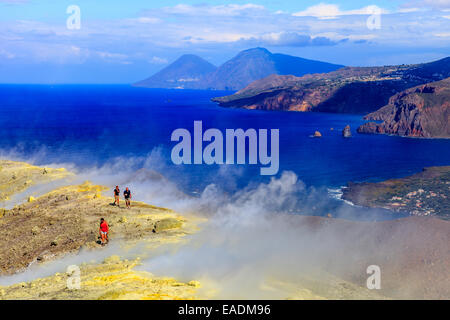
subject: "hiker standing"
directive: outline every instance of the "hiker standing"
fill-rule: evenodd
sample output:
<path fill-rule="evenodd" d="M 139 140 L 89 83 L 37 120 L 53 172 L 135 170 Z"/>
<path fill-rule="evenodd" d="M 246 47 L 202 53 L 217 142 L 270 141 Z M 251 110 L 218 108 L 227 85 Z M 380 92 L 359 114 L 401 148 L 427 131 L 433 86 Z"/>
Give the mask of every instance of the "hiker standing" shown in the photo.
<path fill-rule="evenodd" d="M 120 207 L 119 202 L 119 200 L 120 190 L 118 186 L 116 186 L 114 190 L 114 205 L 116 205 Z"/>
<path fill-rule="evenodd" d="M 130 206 L 131 194 L 131 192 L 127 186 L 126 188 L 123 194 L 124 194 L 124 195 L 126 206 L 129 210 Z"/>
<path fill-rule="evenodd" d="M 105 219 L 103 218 L 100 219 L 100 224 L 99 231 L 101 239 L 101 245 L 104 246 L 106 242 L 107 244 L 109 241 L 108 237 L 109 227 Z"/>

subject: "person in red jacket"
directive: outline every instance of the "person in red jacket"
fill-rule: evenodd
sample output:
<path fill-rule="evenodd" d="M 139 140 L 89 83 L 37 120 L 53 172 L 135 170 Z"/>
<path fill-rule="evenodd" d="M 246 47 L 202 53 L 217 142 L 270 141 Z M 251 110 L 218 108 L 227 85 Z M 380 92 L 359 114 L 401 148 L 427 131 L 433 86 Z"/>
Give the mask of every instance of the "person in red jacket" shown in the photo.
<path fill-rule="evenodd" d="M 109 241 L 108 237 L 109 227 L 105 219 L 101 217 L 100 222 L 100 226 L 99 231 L 101 239 L 101 245 L 104 246 L 106 242 L 107 244 Z"/>

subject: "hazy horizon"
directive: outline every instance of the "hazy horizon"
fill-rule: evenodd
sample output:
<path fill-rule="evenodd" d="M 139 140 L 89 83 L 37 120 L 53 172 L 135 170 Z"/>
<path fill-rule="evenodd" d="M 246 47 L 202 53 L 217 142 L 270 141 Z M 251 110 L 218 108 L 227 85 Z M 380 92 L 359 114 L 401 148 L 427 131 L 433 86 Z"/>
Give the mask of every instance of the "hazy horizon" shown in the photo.
<path fill-rule="evenodd" d="M 126 4 L 115 1 L 62 0 L 57 2 L 46 0 L 0 0 L 0 84 L 130 84 L 148 77 L 167 66 L 183 54 L 195 54 L 218 66 L 243 50 L 256 47 L 263 47 L 274 53 L 281 53 L 316 60 L 349 66 L 371 66 L 422 63 L 436 60 L 449 56 L 450 38 L 450 0 L 433 1 L 429 0 L 364 1 L 284 1 L 280 3 L 271 0 L 225 1 L 216 0 L 205 3 L 195 0 L 169 0 L 162 3 L 137 0 Z M 79 9 L 79 28 L 69 28 L 67 24 L 74 17 L 73 4 Z"/>

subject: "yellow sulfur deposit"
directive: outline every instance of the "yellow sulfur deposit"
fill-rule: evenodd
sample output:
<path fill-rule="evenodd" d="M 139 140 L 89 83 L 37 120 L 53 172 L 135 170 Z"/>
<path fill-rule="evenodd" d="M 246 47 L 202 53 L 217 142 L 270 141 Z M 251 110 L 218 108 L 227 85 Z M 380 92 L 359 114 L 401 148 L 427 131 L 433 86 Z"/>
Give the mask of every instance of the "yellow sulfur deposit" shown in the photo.
<path fill-rule="evenodd" d="M 99 229 L 99 221 L 101 217 L 105 218 L 110 227 L 109 238 L 111 244 L 118 243 L 122 246 L 132 246 L 141 241 L 147 248 L 152 249 L 163 244 L 172 244 L 181 242 L 185 235 L 194 232 L 197 222 L 192 218 L 187 219 L 168 209 L 160 208 L 140 202 L 132 201 L 131 209 L 111 205 L 113 198 L 105 196 L 98 196 L 102 192 L 109 189 L 105 186 L 95 185 L 87 181 L 80 185 L 74 185 L 57 188 L 37 198 L 31 198 L 26 202 L 8 210 L 0 210 L 1 217 L 0 224 L 4 231 L 0 233 L 0 274 L 8 274 L 21 270 L 34 263 L 38 264 L 55 259 L 67 253 L 77 253 L 81 248 L 88 249 L 102 249 L 98 242 Z"/>
<path fill-rule="evenodd" d="M 132 269 L 138 264 L 138 260 L 133 261 L 121 260 L 116 255 L 107 259 L 101 264 L 81 265 L 80 270 L 79 290 L 75 285 L 74 274 L 64 274 L 58 273 L 53 276 L 28 282 L 0 288 L 0 299 L 54 299 L 67 300 L 77 299 L 84 300 L 88 299 L 111 300 L 127 300 L 131 299 L 148 300 L 177 299 L 195 299 L 197 289 L 201 286 L 196 280 L 188 283 L 182 283 L 171 278 L 158 278 L 147 272 Z"/>
<path fill-rule="evenodd" d="M 22 192 L 34 185 L 48 182 L 73 176 L 74 175 L 63 168 L 56 169 L 34 166 L 26 163 L 6 160 L 0 160 L 0 201 L 4 201 L 9 199 L 11 195 Z"/>

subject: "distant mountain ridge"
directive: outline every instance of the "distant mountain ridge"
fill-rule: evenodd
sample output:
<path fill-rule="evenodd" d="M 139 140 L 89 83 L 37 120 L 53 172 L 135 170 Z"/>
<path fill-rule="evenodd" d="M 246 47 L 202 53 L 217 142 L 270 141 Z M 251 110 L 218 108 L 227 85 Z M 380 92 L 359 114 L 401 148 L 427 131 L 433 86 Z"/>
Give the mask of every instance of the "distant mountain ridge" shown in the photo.
<path fill-rule="evenodd" d="M 268 76 L 273 74 L 302 76 L 311 73 L 330 72 L 341 68 L 345 66 L 307 59 L 276 53 L 274 54 L 264 48 L 254 48 L 242 51 L 234 57 L 217 68 L 205 60 L 197 56 L 189 55 L 189 60 L 184 56 L 151 77 L 139 82 L 134 85 L 139 86 L 153 88 L 172 88 L 195 89 L 224 90 L 236 91 L 241 89 L 254 81 Z M 199 70 L 195 73 L 195 69 Z"/>
<path fill-rule="evenodd" d="M 375 67 L 346 67 L 332 72 L 320 74 L 309 74 L 301 77 L 278 75 L 273 75 L 256 81 L 234 94 L 229 96 L 213 98 L 213 101 L 224 107 L 231 107 L 266 110 L 297 111 L 311 111 L 345 113 L 366 114 L 377 110 L 387 104 L 391 96 L 406 89 L 430 82 L 441 80 L 450 76 L 450 57 L 433 62 L 413 65 L 406 65 Z"/>
<path fill-rule="evenodd" d="M 311 73 L 330 72 L 341 68 L 345 66 L 301 58 L 283 54 L 274 54 L 264 48 L 253 48 L 241 52 L 236 56 L 223 64 L 214 72 L 206 77 L 204 88 L 208 89 L 229 90 L 240 90 L 252 82 L 266 77 L 273 74 L 300 76 Z"/>
<path fill-rule="evenodd" d="M 140 81 L 134 84 L 135 86 L 153 88 L 181 89 L 191 87 L 204 78 L 208 74 L 215 71 L 217 67 L 198 56 L 191 54 L 185 54 L 171 64 L 147 79 Z"/>

